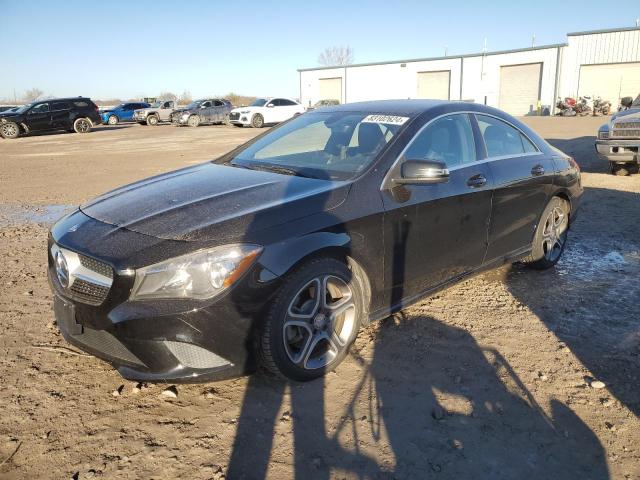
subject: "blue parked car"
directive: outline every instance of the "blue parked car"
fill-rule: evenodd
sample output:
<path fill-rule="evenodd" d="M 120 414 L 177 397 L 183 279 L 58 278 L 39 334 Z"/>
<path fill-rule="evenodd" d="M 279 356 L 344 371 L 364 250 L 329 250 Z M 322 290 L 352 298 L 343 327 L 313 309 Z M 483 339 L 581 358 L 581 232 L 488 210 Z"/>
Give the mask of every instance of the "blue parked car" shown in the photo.
<path fill-rule="evenodd" d="M 133 114 L 136 109 L 149 108 L 150 104 L 143 102 L 131 102 L 129 103 L 123 103 L 112 109 L 103 111 L 101 113 L 103 123 L 111 125 L 115 125 L 121 122 L 133 121 Z"/>

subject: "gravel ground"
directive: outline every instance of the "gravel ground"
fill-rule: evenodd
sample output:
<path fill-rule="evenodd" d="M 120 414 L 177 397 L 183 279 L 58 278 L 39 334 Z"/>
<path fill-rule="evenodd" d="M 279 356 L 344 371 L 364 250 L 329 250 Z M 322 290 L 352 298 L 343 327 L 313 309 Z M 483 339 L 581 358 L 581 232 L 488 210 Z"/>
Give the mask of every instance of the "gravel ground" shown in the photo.
<path fill-rule="evenodd" d="M 584 202 L 562 261 L 553 270 L 535 273 L 514 265 L 470 279 L 362 331 L 347 361 L 322 381 L 288 386 L 263 375 L 210 384 L 177 386 L 177 396 L 161 394 L 168 385 L 140 385 L 122 380 L 108 365 L 67 346 L 55 327 L 45 272 L 47 227 L 66 208 L 122 183 L 210 158 L 257 134 L 256 130 L 225 127 L 186 128 L 125 126 L 103 128 L 89 135 L 46 135 L 0 142 L 0 258 L 4 258 L 0 293 L 0 478 L 275 478 L 365 478 L 369 479 L 460 478 L 640 478 L 640 308 L 637 302 L 640 292 L 640 176 L 613 177 L 593 153 L 593 135 L 602 118 L 533 118 L 526 121 L 555 145 L 576 157 L 583 170 Z"/>

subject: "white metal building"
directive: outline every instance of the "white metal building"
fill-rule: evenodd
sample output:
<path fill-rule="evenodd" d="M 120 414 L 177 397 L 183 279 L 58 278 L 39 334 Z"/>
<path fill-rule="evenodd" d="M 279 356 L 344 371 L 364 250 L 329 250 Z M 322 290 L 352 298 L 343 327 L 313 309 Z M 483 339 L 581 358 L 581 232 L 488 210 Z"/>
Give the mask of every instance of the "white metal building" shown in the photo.
<path fill-rule="evenodd" d="M 320 100 L 335 99 L 343 103 L 377 99 L 428 98 L 472 101 L 498 107 L 514 115 L 535 115 L 540 107 L 549 107 L 552 112 L 557 97 L 577 97 L 583 95 L 600 96 L 616 105 L 621 97 L 640 94 L 640 26 L 605 30 L 569 33 L 567 43 L 520 49 L 453 56 L 350 65 L 343 67 L 323 67 L 298 70 L 300 81 L 300 101 L 308 107 Z"/>

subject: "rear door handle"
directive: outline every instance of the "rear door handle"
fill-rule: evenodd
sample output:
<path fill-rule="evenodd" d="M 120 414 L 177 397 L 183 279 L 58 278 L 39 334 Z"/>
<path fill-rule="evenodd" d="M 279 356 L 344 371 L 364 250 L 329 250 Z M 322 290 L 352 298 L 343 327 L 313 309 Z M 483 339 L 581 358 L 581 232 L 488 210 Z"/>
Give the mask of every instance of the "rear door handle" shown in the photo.
<path fill-rule="evenodd" d="M 467 180 L 467 185 L 470 187 L 474 188 L 478 188 L 484 186 L 487 182 L 487 180 L 485 176 L 481 174 L 478 174 L 471 177 Z"/>
<path fill-rule="evenodd" d="M 537 176 L 543 175 L 545 172 L 545 170 L 543 166 L 541 165 L 537 165 L 532 168 L 531 173 L 532 175 Z"/>

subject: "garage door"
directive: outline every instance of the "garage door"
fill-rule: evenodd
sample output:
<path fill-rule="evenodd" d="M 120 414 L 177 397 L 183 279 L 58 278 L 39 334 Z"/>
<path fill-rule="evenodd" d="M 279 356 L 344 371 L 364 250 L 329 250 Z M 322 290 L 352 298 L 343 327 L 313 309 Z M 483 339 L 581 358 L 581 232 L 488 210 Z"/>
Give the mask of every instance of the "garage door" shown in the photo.
<path fill-rule="evenodd" d="M 502 66 L 500 72 L 499 108 L 515 116 L 523 116 L 536 111 L 540 93 L 540 87 L 542 67 L 542 63 L 507 66 Z"/>
<path fill-rule="evenodd" d="M 597 65 L 582 65 L 580 71 L 578 95 L 583 96 L 587 95 L 595 97 L 599 96 L 606 100 L 611 101 L 614 106 L 617 106 L 619 99 L 626 96 L 636 97 L 640 91 L 640 63 L 621 63 L 617 64 Z"/>
<path fill-rule="evenodd" d="M 450 96 L 450 71 L 421 72 L 417 72 L 417 98 L 432 99 L 449 100 Z"/>
<path fill-rule="evenodd" d="M 328 78 L 319 80 L 319 100 L 337 100 L 342 104 L 342 80 L 339 76 L 338 78 Z"/>

